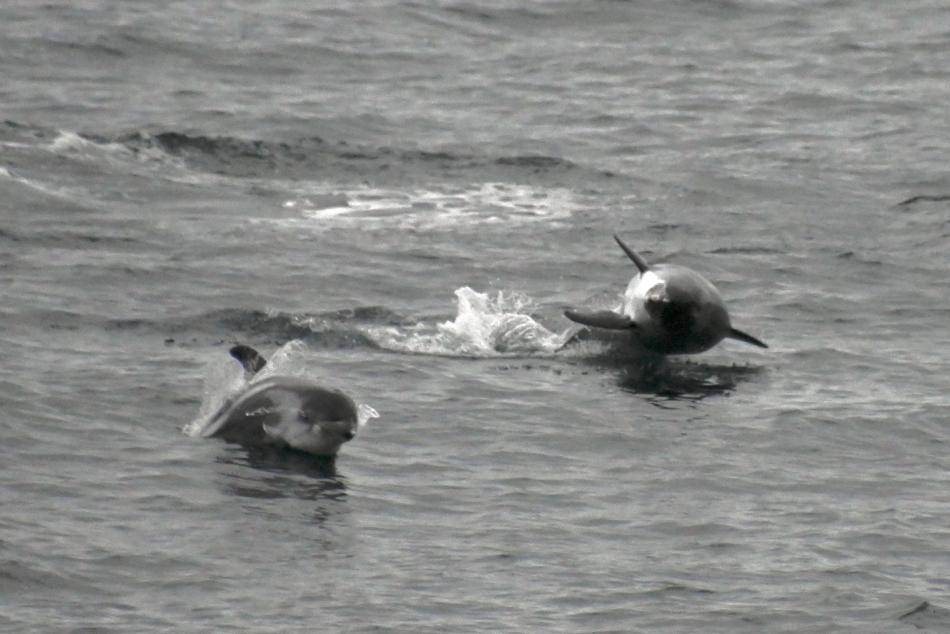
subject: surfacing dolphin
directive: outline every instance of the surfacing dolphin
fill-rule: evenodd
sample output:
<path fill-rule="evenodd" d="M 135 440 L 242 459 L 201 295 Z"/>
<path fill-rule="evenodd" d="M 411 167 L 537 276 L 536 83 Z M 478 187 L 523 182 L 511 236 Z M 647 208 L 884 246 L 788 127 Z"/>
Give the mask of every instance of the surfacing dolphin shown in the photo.
<path fill-rule="evenodd" d="M 659 264 L 651 266 L 615 234 L 614 239 L 638 269 L 638 274 L 631 279 L 625 292 L 620 312 L 566 310 L 564 316 L 581 325 L 610 330 L 629 330 L 636 343 L 646 350 L 656 354 L 690 354 L 703 352 L 713 347 L 725 338 L 731 338 L 764 348 L 768 347 L 764 342 L 731 326 L 730 318 L 718 290 L 705 278 L 689 268 L 673 264 Z"/>
<path fill-rule="evenodd" d="M 359 409 L 353 400 L 339 390 L 324 388 L 302 377 L 272 376 L 249 384 L 246 389 L 222 405 L 199 434 L 204 437 L 218 437 L 230 442 L 246 446 L 266 446 L 289 447 L 318 456 L 335 456 L 342 444 L 354 438 L 359 428 Z M 266 362 L 257 351 L 247 345 L 236 345 L 229 350 L 230 354 L 241 363 L 247 374 L 252 376 L 265 367 Z"/>

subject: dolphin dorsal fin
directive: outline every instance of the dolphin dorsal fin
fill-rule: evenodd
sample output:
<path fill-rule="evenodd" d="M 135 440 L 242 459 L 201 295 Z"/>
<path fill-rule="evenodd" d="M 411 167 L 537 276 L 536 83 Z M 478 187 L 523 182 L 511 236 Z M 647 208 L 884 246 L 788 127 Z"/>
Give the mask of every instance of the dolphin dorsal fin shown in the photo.
<path fill-rule="evenodd" d="M 614 238 L 620 247 L 636 266 L 640 273 L 645 273 L 650 268 L 646 261 L 637 253 L 623 242 L 617 234 L 614 234 Z"/>
<path fill-rule="evenodd" d="M 246 372 L 252 375 L 260 371 L 266 364 L 266 360 L 252 347 L 243 344 L 239 344 L 232 347 L 229 351 L 231 356 L 240 362 Z"/>

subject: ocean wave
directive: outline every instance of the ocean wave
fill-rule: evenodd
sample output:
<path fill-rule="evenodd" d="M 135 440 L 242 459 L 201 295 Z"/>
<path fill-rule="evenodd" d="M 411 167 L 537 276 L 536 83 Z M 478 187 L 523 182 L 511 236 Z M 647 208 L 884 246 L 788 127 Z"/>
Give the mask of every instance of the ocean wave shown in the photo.
<path fill-rule="evenodd" d="M 329 140 L 317 135 L 286 140 L 246 138 L 175 130 L 137 130 L 116 134 L 104 134 L 93 131 L 64 130 L 7 120 L 0 124 L 0 146 L 11 148 L 29 148 L 40 147 L 59 155 L 86 155 L 92 158 L 115 158 L 132 163 L 153 162 L 187 168 L 195 172 L 240 178 L 261 178 L 364 181 L 379 182 L 403 181 L 414 174 L 443 178 L 467 177 L 476 172 L 482 175 L 481 181 L 492 177 L 519 180 L 576 173 L 582 178 L 614 178 L 614 173 L 585 167 L 563 157 L 540 154 L 493 154 L 489 152 L 377 146 L 341 140 Z"/>
<path fill-rule="evenodd" d="M 335 350 L 366 348 L 401 353 L 464 357 L 487 357 L 550 355 L 560 350 L 577 330 L 571 325 L 561 332 L 554 331 L 541 324 L 533 315 L 535 304 L 527 295 L 515 292 L 482 293 L 467 287 L 456 289 L 456 314 L 451 320 L 440 322 L 416 321 L 382 306 L 363 306 L 313 314 L 238 308 L 227 308 L 174 318 L 97 318 L 70 312 L 60 311 L 32 314 L 30 318 L 52 329 L 73 329 L 97 327 L 116 334 L 129 333 L 162 337 L 168 345 L 216 344 L 228 342 L 261 345 L 282 345 L 294 340 L 311 348 Z"/>
<path fill-rule="evenodd" d="M 375 348 L 376 344 L 363 330 L 363 323 L 384 324 L 403 323 L 402 317 L 382 307 L 359 307 L 319 314 L 292 313 L 238 308 L 225 308 L 183 317 L 164 319 L 111 319 L 104 325 L 108 331 L 146 331 L 165 337 L 167 343 L 186 343 L 204 340 L 265 342 L 279 345 L 291 340 L 301 340 L 313 347 L 328 349 Z"/>
<path fill-rule="evenodd" d="M 560 157 L 537 155 L 510 155 L 495 156 L 472 153 L 410 149 L 355 144 L 344 140 L 329 141 L 317 135 L 288 141 L 249 139 L 230 136 L 214 136 L 173 131 L 152 132 L 136 131 L 111 139 L 86 137 L 101 144 L 118 143 L 135 153 L 164 152 L 169 158 L 183 160 L 191 169 L 235 177 L 264 177 L 295 179 L 338 178 L 342 175 L 348 178 L 387 180 L 413 173 L 436 174 L 445 177 L 456 176 L 472 172 L 516 174 L 525 177 L 578 170 L 579 165 Z"/>
<path fill-rule="evenodd" d="M 0 177 L 11 180 L 48 196 L 69 202 L 72 206 L 92 210 L 129 198 L 129 192 L 118 193 L 103 188 L 97 179 L 128 175 L 145 176 L 150 182 L 157 178 L 181 182 L 193 182 L 200 179 L 186 169 L 182 161 L 165 153 L 140 151 L 112 139 L 87 133 L 5 121 L 0 127 L 0 145 L 8 165 L 15 165 L 15 169 L 0 164 Z M 52 163 L 57 169 L 49 169 Z"/>
<path fill-rule="evenodd" d="M 167 181 L 233 191 L 237 187 L 264 199 L 265 212 L 250 222 L 268 223 L 294 230 L 322 230 L 339 227 L 436 231 L 464 226 L 518 226 L 540 222 L 557 226 L 585 207 L 583 192 L 573 185 L 610 175 L 589 170 L 556 156 L 521 154 L 499 156 L 355 145 L 344 141 L 330 142 L 316 136 L 290 141 L 260 140 L 169 131 L 155 132 L 138 131 L 111 137 L 82 132 L 50 129 L 8 122 L 0 131 L 0 145 L 15 145 L 25 164 L 46 164 L 50 153 L 79 167 L 76 171 L 144 176 L 150 182 Z M 71 200 L 99 200 L 102 194 L 86 189 L 85 181 L 46 183 L 38 181 L 29 169 L 21 173 L 0 165 L 0 176 L 48 194 Z M 275 204 L 292 215 L 273 213 Z"/>

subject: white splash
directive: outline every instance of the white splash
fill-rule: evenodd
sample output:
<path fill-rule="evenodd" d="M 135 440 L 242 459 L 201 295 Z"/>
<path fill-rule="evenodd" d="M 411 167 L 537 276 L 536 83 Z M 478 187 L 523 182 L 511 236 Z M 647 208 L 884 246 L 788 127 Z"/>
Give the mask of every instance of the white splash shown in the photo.
<path fill-rule="evenodd" d="M 362 186 L 343 191 L 323 185 L 308 185 L 293 198 L 283 201 L 283 208 L 298 212 L 299 218 L 258 220 L 258 222 L 271 222 L 297 229 L 323 230 L 328 227 L 355 226 L 366 228 L 389 228 L 409 230 L 455 230 L 461 225 L 520 225 L 540 222 L 557 224 L 570 217 L 581 206 L 567 188 L 544 188 L 512 183 L 488 182 L 462 188 L 449 186 L 426 189 L 401 190 Z"/>
<path fill-rule="evenodd" d="M 357 421 L 358 429 L 361 429 L 371 420 L 379 417 L 379 413 L 372 407 L 364 403 L 358 403 L 357 408 Z"/>
<path fill-rule="evenodd" d="M 263 369 L 252 377 L 250 384 L 273 376 L 292 376 L 315 379 L 313 370 L 306 365 L 306 358 L 307 346 L 302 340 L 291 340 L 273 352 Z"/>
<path fill-rule="evenodd" d="M 56 154 L 95 161 L 105 160 L 114 164 L 126 164 L 134 159 L 134 155 L 131 149 L 121 143 L 113 141 L 98 141 L 84 137 L 77 132 L 65 130 L 60 130 L 56 138 L 50 142 L 46 149 L 51 152 Z"/>
<path fill-rule="evenodd" d="M 49 150 L 55 153 L 67 153 L 72 151 L 87 150 L 91 148 L 99 147 L 99 145 L 80 136 L 77 132 L 60 130 L 57 137 L 50 143 Z"/>
<path fill-rule="evenodd" d="M 44 148 L 49 152 L 76 160 L 86 161 L 99 165 L 105 164 L 125 170 L 137 164 L 144 164 L 162 168 L 161 178 L 177 182 L 196 183 L 217 183 L 223 180 L 220 176 L 196 173 L 188 168 L 184 160 L 166 152 L 157 146 L 147 146 L 134 149 L 120 142 L 114 141 L 98 141 L 84 137 L 75 131 L 59 130 L 57 136 Z"/>
<path fill-rule="evenodd" d="M 224 359 L 217 359 L 206 364 L 201 406 L 197 417 L 182 428 L 182 433 L 189 436 L 198 437 L 211 421 L 213 417 L 227 401 L 245 389 L 249 383 L 241 365 L 229 355 Z"/>
<path fill-rule="evenodd" d="M 493 295 L 476 291 L 468 287 L 461 287 L 455 291 L 457 302 L 457 314 L 454 320 L 437 324 L 434 329 L 424 325 L 408 329 L 393 327 L 369 328 L 367 333 L 377 344 L 386 349 L 402 352 L 451 356 L 489 357 L 524 354 L 549 354 L 561 349 L 572 332 L 571 328 L 562 333 L 553 332 L 539 323 L 529 314 L 535 303 L 527 296 L 521 293 L 499 292 Z"/>

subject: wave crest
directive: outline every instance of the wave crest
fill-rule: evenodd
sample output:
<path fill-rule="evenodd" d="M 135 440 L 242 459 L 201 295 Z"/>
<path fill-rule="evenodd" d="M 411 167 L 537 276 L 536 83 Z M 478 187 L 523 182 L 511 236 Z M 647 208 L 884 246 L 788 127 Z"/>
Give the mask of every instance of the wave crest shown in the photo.
<path fill-rule="evenodd" d="M 86 134 L 84 138 L 101 144 L 118 143 L 135 153 L 153 154 L 157 149 L 172 158 L 184 160 L 191 169 L 236 177 L 312 178 L 316 174 L 326 177 L 355 179 L 391 180 L 395 177 L 402 181 L 406 173 L 422 172 L 453 176 L 476 169 L 481 172 L 537 174 L 570 172 L 579 168 L 574 162 L 560 157 L 540 155 L 493 156 L 474 153 L 409 149 L 355 144 L 345 141 L 328 141 L 318 136 L 286 140 L 247 139 L 229 136 L 214 136 L 173 131 L 150 132 L 136 131 L 111 139 L 98 139 Z"/>

